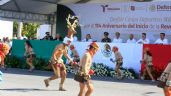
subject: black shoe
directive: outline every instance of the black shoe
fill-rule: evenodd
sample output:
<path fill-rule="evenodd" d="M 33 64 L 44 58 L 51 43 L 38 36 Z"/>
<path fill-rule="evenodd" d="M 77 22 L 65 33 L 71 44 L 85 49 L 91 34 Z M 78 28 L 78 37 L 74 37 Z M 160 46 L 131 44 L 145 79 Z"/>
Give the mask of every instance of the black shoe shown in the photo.
<path fill-rule="evenodd" d="M 46 87 L 50 86 L 49 85 L 49 81 L 50 80 L 46 79 L 44 81 Z"/>
<path fill-rule="evenodd" d="M 59 91 L 66 91 L 66 89 L 65 89 L 61 87 L 60 86 Z"/>

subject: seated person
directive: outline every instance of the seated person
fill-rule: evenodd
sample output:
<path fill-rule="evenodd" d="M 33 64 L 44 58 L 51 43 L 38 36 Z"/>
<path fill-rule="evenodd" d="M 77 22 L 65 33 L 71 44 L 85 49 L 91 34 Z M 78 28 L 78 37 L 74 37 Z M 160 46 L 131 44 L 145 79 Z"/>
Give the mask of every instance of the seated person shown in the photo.
<path fill-rule="evenodd" d="M 62 41 L 63 41 L 63 39 L 57 32 L 55 39 L 53 40 Z"/>
<path fill-rule="evenodd" d="M 82 40 L 82 42 L 92 42 L 91 35 L 89 34 L 87 34 L 85 39 Z"/>
<path fill-rule="evenodd" d="M 14 34 L 13 37 L 13 39 L 17 39 L 17 34 Z"/>
<path fill-rule="evenodd" d="M 135 41 L 134 36 L 135 35 L 131 34 L 130 33 L 129 38 L 126 43 L 136 43 L 136 39 Z"/>
<path fill-rule="evenodd" d="M 117 32 L 115 33 L 115 37 L 112 42 L 115 43 L 122 43 L 122 39 L 120 38 L 120 34 L 121 33 Z"/>
<path fill-rule="evenodd" d="M 148 38 L 146 38 L 146 33 L 142 33 L 142 38 L 137 41 L 138 44 L 149 44 L 150 42 Z"/>
<path fill-rule="evenodd" d="M 29 39 L 23 34 L 21 34 L 20 40 L 24 40 Z"/>
<path fill-rule="evenodd" d="M 73 42 L 77 42 L 78 40 L 78 38 L 75 33 L 73 36 Z"/>
<path fill-rule="evenodd" d="M 160 33 L 160 38 L 155 41 L 155 44 L 168 44 L 168 39 L 165 38 L 165 33 Z"/>
<path fill-rule="evenodd" d="M 50 32 L 46 32 L 45 34 L 47 35 L 42 39 L 45 40 L 53 40 L 53 38 L 50 34 Z"/>
<path fill-rule="evenodd" d="M 104 32 L 104 38 L 102 38 L 101 42 L 109 42 L 110 44 L 111 40 L 108 36 L 110 34 L 108 32 Z"/>

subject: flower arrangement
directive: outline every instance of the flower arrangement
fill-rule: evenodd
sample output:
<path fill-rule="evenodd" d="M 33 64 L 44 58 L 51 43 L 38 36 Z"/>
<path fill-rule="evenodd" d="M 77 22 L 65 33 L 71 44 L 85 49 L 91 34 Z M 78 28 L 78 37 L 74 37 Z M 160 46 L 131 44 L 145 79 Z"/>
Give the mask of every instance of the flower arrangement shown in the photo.
<path fill-rule="evenodd" d="M 24 69 L 28 67 L 28 64 L 27 66 L 25 58 L 21 57 L 11 56 L 7 55 L 7 57 L 5 59 L 5 65 L 9 68 L 19 68 Z M 36 70 L 51 70 L 47 68 L 48 62 L 48 60 L 43 58 L 37 58 L 33 60 L 33 65 L 35 66 Z"/>
<path fill-rule="evenodd" d="M 101 76 L 116 77 L 117 75 L 117 74 L 114 70 L 114 68 L 111 68 L 106 65 L 105 65 L 102 63 L 93 63 L 92 67 L 91 68 L 93 71 L 94 69 L 94 75 L 97 76 Z M 20 58 L 15 56 L 7 56 L 5 60 L 5 65 L 6 63 L 7 67 L 14 68 L 27 68 L 27 65 L 24 58 Z M 33 61 L 33 65 L 34 64 L 36 69 L 39 70 L 45 70 L 47 71 L 52 70 L 47 67 L 48 65 L 48 60 L 46 59 L 41 58 L 37 58 Z M 137 73 L 132 69 L 122 68 L 121 69 L 122 75 L 124 78 L 131 79 L 137 79 L 138 77 Z M 68 64 L 66 64 L 67 72 L 70 73 L 76 73 L 78 69 L 73 68 Z"/>
<path fill-rule="evenodd" d="M 114 68 L 111 68 L 101 63 L 97 63 L 96 65 L 94 62 L 91 68 L 93 71 L 94 69 L 94 75 L 97 76 L 104 76 L 115 77 L 116 79 L 117 73 L 112 69 Z M 137 79 L 137 75 L 138 76 L 136 72 L 132 69 L 121 68 L 122 75 L 124 78 L 131 79 Z M 77 70 L 76 69 L 72 69 L 70 65 L 66 65 L 67 71 L 69 73 L 76 73 Z"/>
<path fill-rule="evenodd" d="M 27 65 L 23 63 L 21 59 L 15 56 L 13 56 L 7 55 L 5 59 L 5 65 L 9 68 L 23 68 L 23 65 Z"/>

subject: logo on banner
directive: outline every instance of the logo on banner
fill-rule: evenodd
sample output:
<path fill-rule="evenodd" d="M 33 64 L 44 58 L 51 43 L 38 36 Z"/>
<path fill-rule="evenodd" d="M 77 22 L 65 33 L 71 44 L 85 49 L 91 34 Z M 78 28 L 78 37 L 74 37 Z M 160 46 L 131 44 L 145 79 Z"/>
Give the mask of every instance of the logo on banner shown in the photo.
<path fill-rule="evenodd" d="M 129 6 L 129 10 L 132 11 L 146 11 L 146 8 L 143 6 L 131 6 L 133 5 Z"/>
<path fill-rule="evenodd" d="M 122 8 L 110 7 L 108 6 L 110 5 L 101 5 L 103 13 L 104 12 L 109 11 L 113 11 L 120 10 Z"/>
<path fill-rule="evenodd" d="M 109 6 L 107 5 L 101 5 L 103 13 L 104 12 L 105 12 L 107 7 Z"/>
<path fill-rule="evenodd" d="M 163 4 L 165 5 L 157 5 L 157 11 L 171 11 L 171 5 L 167 5 Z"/>
<path fill-rule="evenodd" d="M 171 9 L 171 5 L 167 5 L 163 4 L 165 5 L 150 5 L 149 9 L 151 12 L 158 11 L 169 11 L 170 13 Z"/>
<path fill-rule="evenodd" d="M 106 43 L 104 46 L 104 47 L 101 51 L 104 56 L 106 57 L 110 57 L 112 53 L 110 45 Z"/>
<path fill-rule="evenodd" d="M 156 6 L 154 5 L 150 5 L 149 10 L 152 12 L 156 11 Z"/>
<path fill-rule="evenodd" d="M 135 6 L 130 6 L 131 11 L 135 11 Z"/>

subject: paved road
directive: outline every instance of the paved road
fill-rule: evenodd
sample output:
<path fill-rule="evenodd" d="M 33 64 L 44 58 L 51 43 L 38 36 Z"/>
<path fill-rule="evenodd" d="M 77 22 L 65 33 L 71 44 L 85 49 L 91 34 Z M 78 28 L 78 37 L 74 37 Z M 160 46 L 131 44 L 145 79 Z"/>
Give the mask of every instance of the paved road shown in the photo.
<path fill-rule="evenodd" d="M 43 80 L 48 77 L 52 74 L 52 72 L 42 71 L 35 71 L 32 73 L 27 72 L 27 70 L 19 69 L 8 69 L 7 71 L 3 71 L 4 73 L 4 81 L 0 83 L 0 96 L 77 96 L 79 88 L 79 87 L 78 83 L 73 80 L 71 74 L 69 74 L 67 79 L 65 83 L 65 88 L 68 90 L 66 91 L 58 91 L 59 80 L 52 81 L 49 88 L 46 88 L 44 85 Z M 161 89 L 156 87 L 155 84 L 150 81 L 132 80 L 121 80 L 119 81 L 109 77 L 94 77 L 93 79 L 93 83 L 95 88 L 94 92 L 92 96 L 164 96 L 162 91 Z"/>

